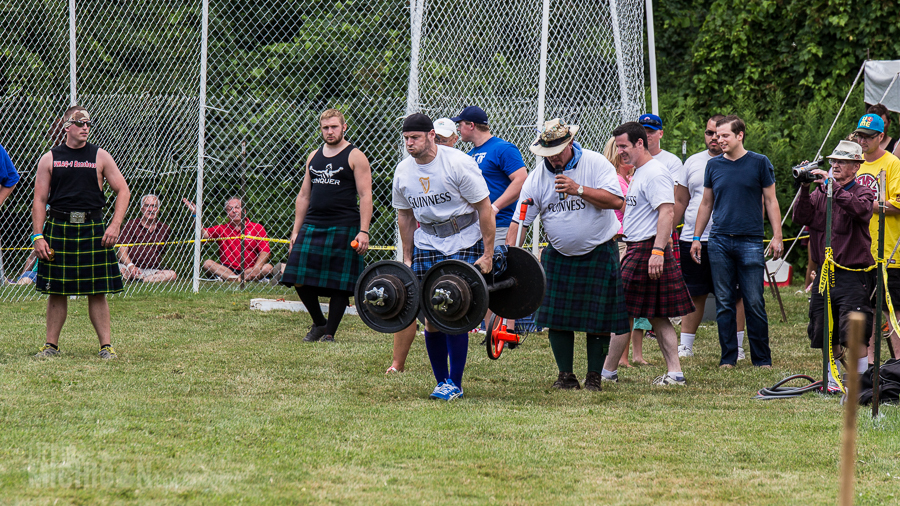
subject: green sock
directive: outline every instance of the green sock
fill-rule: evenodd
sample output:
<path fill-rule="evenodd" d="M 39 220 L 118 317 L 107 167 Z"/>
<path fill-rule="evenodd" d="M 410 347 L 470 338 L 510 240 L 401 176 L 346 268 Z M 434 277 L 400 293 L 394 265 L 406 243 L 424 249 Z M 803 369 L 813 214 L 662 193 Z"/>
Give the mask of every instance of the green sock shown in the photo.
<path fill-rule="evenodd" d="M 549 329 L 548 336 L 553 354 L 560 372 L 573 372 L 574 338 L 574 331 L 566 331 Z"/>
<path fill-rule="evenodd" d="M 610 334 L 587 334 L 587 352 L 588 372 L 597 372 L 598 374 L 602 372 L 603 366 L 609 351 L 610 339 Z"/>

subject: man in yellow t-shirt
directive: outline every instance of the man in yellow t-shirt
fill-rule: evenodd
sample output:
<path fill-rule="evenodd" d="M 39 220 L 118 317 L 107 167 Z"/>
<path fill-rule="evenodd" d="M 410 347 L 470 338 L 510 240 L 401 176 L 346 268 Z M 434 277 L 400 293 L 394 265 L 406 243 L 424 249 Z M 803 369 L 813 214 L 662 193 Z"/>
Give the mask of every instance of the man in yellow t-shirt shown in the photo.
<path fill-rule="evenodd" d="M 872 253 L 876 261 L 879 257 L 886 258 L 894 250 L 900 236 L 900 159 L 884 150 L 880 144 L 884 134 L 884 123 L 881 117 L 875 114 L 866 114 L 860 118 L 856 131 L 857 141 L 862 147 L 865 159 L 856 177 L 857 182 L 878 191 L 878 177 L 881 171 L 885 171 L 885 228 L 883 252 L 879 255 L 878 246 L 879 218 L 880 207 L 876 199 L 874 213 L 869 225 L 872 242 Z M 900 318 L 900 247 L 892 258 L 894 262 L 888 265 L 888 278 L 885 284 L 898 318 Z M 900 340 L 896 329 L 891 334 L 890 344 L 895 356 L 900 351 Z M 870 345 L 869 354 L 870 362 L 874 361 L 872 346 Z M 886 301 L 882 309 L 887 313 Z"/>

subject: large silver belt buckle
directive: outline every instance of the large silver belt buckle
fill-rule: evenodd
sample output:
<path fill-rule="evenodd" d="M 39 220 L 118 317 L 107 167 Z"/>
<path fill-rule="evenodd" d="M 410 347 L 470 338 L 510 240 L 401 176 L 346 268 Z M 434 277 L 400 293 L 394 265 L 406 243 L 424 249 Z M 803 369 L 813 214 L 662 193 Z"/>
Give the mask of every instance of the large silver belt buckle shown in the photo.
<path fill-rule="evenodd" d="M 75 224 L 81 224 L 85 223 L 85 218 L 86 212 L 70 212 L 70 223 Z"/>

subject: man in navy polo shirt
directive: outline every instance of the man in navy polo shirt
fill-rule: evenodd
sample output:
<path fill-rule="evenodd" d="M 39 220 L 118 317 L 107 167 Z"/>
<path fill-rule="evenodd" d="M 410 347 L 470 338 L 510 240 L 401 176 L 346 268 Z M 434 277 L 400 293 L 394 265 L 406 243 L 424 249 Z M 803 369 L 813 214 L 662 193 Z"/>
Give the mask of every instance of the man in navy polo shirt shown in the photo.
<path fill-rule="evenodd" d="M 11 193 L 19 181 L 20 177 L 5 149 L 0 144 L 0 207 Z M 5 275 L 3 265 L 2 250 L 0 250 L 0 285 L 5 281 Z"/>
<path fill-rule="evenodd" d="M 697 215 L 690 255 L 697 263 L 701 262 L 701 240 L 696 231 L 704 231 L 712 213 L 716 214 L 707 243 L 717 308 L 717 324 L 721 350 L 720 368 L 733 368 L 738 358 L 738 344 L 736 338 L 735 292 L 738 284 L 743 296 L 752 363 L 756 366 L 771 368 L 771 355 L 768 332 L 768 324 L 763 295 L 763 283 L 765 270 L 763 204 L 773 231 L 771 250 L 775 260 L 783 253 L 781 217 L 775 190 L 774 167 L 766 156 L 746 150 L 743 145 L 746 126 L 738 116 L 730 115 L 716 122 L 717 142 L 724 153 L 707 161 L 703 195 Z"/>
<path fill-rule="evenodd" d="M 468 106 L 457 116 L 450 119 L 456 123 L 461 141 L 473 143 L 474 147 L 468 154 L 476 160 L 489 187 L 491 204 L 496 220 L 496 232 L 494 246 L 506 244 L 507 233 L 513 216 L 515 204 L 528 174 L 521 153 L 515 145 L 491 134 L 487 114 L 478 106 Z"/>

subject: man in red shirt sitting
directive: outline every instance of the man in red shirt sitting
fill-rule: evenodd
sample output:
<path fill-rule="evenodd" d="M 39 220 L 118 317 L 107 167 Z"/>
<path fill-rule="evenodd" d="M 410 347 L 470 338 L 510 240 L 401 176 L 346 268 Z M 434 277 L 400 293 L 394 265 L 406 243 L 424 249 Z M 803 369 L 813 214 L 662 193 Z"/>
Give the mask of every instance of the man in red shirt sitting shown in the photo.
<path fill-rule="evenodd" d="M 202 266 L 205 271 L 224 280 L 233 281 L 249 281 L 258 280 L 270 275 L 274 267 L 267 262 L 270 256 L 269 241 L 249 238 L 267 238 L 266 230 L 259 224 L 252 222 L 244 216 L 242 199 L 234 197 L 226 202 L 227 223 L 203 229 L 202 234 L 203 239 L 214 239 L 227 238 L 217 241 L 219 245 L 219 262 L 207 259 Z M 182 200 L 195 215 L 197 207 L 186 199 Z M 241 245 L 240 234 L 247 236 L 243 240 L 243 252 Z M 243 266 L 241 261 L 243 255 Z"/>

